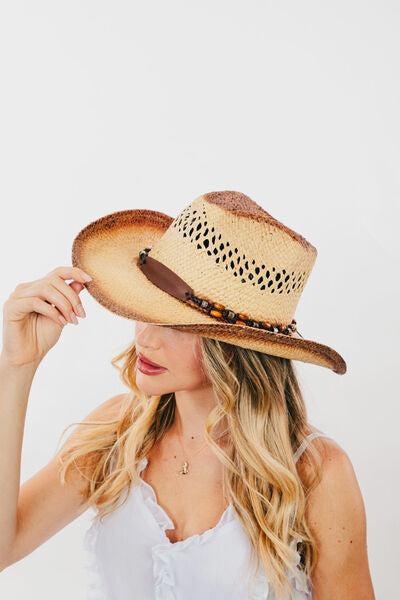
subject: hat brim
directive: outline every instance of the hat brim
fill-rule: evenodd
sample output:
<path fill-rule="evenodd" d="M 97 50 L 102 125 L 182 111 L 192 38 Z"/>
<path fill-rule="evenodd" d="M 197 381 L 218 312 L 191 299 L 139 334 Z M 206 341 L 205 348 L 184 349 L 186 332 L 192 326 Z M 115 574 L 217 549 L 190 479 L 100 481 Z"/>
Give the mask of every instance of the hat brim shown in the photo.
<path fill-rule="evenodd" d="M 220 322 L 159 288 L 146 277 L 138 265 L 139 251 L 156 243 L 173 221 L 172 217 L 158 211 L 143 209 L 132 209 L 110 213 L 88 224 L 75 237 L 72 247 L 72 265 L 81 268 L 93 278 L 85 285 L 88 291 L 102 306 L 114 313 L 126 318 L 174 328 L 184 332 L 189 332 L 269 354 L 314 364 L 328 368 L 339 374 L 344 374 L 347 369 L 345 360 L 331 347 L 302 337 L 297 334 L 292 336 L 243 325 Z"/>

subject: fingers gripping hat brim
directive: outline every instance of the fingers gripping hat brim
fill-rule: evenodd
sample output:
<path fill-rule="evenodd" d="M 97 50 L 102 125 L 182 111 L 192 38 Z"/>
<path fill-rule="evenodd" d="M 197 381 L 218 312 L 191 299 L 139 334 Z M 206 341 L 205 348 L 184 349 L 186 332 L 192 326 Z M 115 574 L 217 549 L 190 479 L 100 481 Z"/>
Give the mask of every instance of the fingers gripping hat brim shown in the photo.
<path fill-rule="evenodd" d="M 185 332 L 189 332 L 280 357 L 298 360 L 328 368 L 339 374 L 346 373 L 346 362 L 335 350 L 324 344 L 303 338 L 296 333 L 291 336 L 275 333 L 245 325 L 217 322 L 215 318 L 197 310 L 184 301 L 174 297 L 151 282 L 142 271 L 138 263 L 139 252 L 144 248 L 153 246 L 173 222 L 173 218 L 158 211 L 142 209 L 132 209 L 112 213 L 95 220 L 82 229 L 74 239 L 72 247 L 72 265 L 82 269 L 91 275 L 92 281 L 85 284 L 88 291 L 102 306 L 114 313 L 126 318 L 170 327 Z"/>

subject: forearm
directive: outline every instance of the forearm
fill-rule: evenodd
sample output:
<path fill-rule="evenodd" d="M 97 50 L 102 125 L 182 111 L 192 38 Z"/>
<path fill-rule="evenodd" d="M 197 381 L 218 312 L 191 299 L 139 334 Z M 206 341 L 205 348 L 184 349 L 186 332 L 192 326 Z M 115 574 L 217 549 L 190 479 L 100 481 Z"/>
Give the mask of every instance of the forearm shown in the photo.
<path fill-rule="evenodd" d="M 15 366 L 11 364 L 0 353 L 0 567 L 4 562 L 15 537 L 17 526 L 17 510 L 20 482 L 21 453 L 27 405 L 32 382 L 38 365 L 34 364 Z"/>

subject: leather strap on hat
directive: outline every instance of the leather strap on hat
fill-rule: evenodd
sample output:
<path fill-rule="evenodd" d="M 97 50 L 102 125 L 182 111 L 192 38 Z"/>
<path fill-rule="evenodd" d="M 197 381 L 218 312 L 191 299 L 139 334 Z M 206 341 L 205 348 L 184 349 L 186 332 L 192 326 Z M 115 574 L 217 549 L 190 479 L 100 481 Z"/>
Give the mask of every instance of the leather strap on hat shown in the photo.
<path fill-rule="evenodd" d="M 148 256 L 148 252 L 152 249 L 146 248 L 139 252 L 140 261 L 139 266 L 149 280 L 162 290 L 179 299 L 183 300 L 187 300 L 193 292 L 192 288 L 173 271 L 163 264 L 152 257 Z"/>

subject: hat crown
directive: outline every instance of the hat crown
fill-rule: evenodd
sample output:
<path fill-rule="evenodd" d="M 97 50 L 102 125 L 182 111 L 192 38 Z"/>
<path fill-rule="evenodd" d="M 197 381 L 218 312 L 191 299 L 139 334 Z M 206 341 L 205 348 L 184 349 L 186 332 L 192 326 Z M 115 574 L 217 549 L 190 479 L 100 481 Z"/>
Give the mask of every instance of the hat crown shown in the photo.
<path fill-rule="evenodd" d="M 234 311 L 249 314 L 250 318 L 284 324 L 290 323 L 317 256 L 317 249 L 302 236 L 273 217 L 244 193 L 233 191 L 208 192 L 198 197 L 181 211 L 153 246 L 150 255 L 168 267 L 192 287 L 195 294 L 221 304 Z"/>

